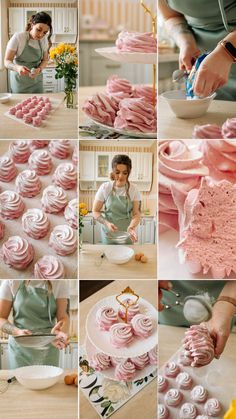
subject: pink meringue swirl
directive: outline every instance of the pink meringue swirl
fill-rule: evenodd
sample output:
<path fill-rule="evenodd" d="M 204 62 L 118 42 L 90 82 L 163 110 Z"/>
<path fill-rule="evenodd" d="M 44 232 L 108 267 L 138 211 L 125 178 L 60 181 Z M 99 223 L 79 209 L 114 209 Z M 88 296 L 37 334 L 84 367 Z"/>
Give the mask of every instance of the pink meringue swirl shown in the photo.
<path fill-rule="evenodd" d="M 34 267 L 34 278 L 39 279 L 49 279 L 47 280 L 56 279 L 65 279 L 65 270 L 63 264 L 57 257 L 50 255 L 45 255 L 37 261 Z"/>
<path fill-rule="evenodd" d="M 99 327 L 100 330 L 109 330 L 112 325 L 118 322 L 118 318 L 117 311 L 116 311 L 111 307 L 106 307 L 108 306 L 99 308 L 96 314 L 96 322 Z"/>
<path fill-rule="evenodd" d="M 25 205 L 22 199 L 19 194 L 13 191 L 7 190 L 0 194 L 0 214 L 3 218 L 7 219 L 11 219 L 18 218 L 22 215 L 23 211 L 24 211 Z"/>
<path fill-rule="evenodd" d="M 111 364 L 114 368 L 115 367 L 119 364 L 123 362 L 129 360 L 122 357 L 111 357 Z"/>
<path fill-rule="evenodd" d="M 34 258 L 34 250 L 32 245 L 25 239 L 18 236 L 11 236 L 3 245 L 1 250 L 1 254 L 5 263 L 11 267 L 16 268 L 14 269 L 22 270 L 26 268 Z"/>
<path fill-rule="evenodd" d="M 142 98 L 128 98 L 120 101 L 119 106 L 119 110 L 116 117 L 114 121 L 114 127 L 117 129 L 145 133 L 155 133 L 157 130 L 157 116 L 155 107 L 151 104 L 147 102 Z"/>
<path fill-rule="evenodd" d="M 17 140 L 12 142 L 11 143 L 9 149 L 10 154 L 12 158 L 15 163 L 25 163 L 28 161 L 30 154 L 30 150 L 29 143 L 26 141 Z"/>
<path fill-rule="evenodd" d="M 49 229 L 50 224 L 47 216 L 41 209 L 35 208 L 30 208 L 23 214 L 22 219 L 22 225 L 23 229 L 28 235 L 29 236 L 35 239 L 39 239 L 45 236 L 46 236 L 47 233 Z"/>
<path fill-rule="evenodd" d="M 137 84 L 139 85 L 135 85 L 133 89 L 133 97 L 136 98 L 144 98 L 146 102 L 147 102 L 153 105 L 154 104 L 156 104 L 157 100 L 157 92 L 155 88 L 155 92 L 154 92 L 152 87 L 141 84 Z"/>
<path fill-rule="evenodd" d="M 12 158 L 11 158 L 7 156 L 2 156 L 0 159 L 0 181 L 5 182 L 9 182 L 15 178 L 17 173 L 17 170 Z"/>
<path fill-rule="evenodd" d="M 42 118 L 39 116 L 37 116 L 33 118 L 33 126 L 38 127 L 42 125 Z"/>
<path fill-rule="evenodd" d="M 148 352 L 149 359 L 149 363 L 152 365 L 157 365 L 158 357 L 158 351 L 157 344 L 155 347 Z"/>
<path fill-rule="evenodd" d="M 117 380 L 126 381 L 132 381 L 135 375 L 135 367 L 133 363 L 128 360 L 125 361 L 117 365 L 115 369 L 115 377 Z"/>
<path fill-rule="evenodd" d="M 185 353 L 180 353 L 179 356 L 179 360 L 178 360 L 181 365 L 186 366 L 190 366 L 192 361 L 190 356 L 189 358 Z"/>
<path fill-rule="evenodd" d="M 183 396 L 181 392 L 177 389 L 173 388 L 169 390 L 168 390 L 166 394 L 165 395 L 165 402 L 167 405 L 168 406 L 172 406 L 174 407 L 179 406 L 180 402 L 181 403 Z"/>
<path fill-rule="evenodd" d="M 194 128 L 192 137 L 196 139 L 219 139 L 223 138 L 222 134 L 221 129 L 220 127 L 214 124 L 207 124 L 205 125 L 196 125 Z"/>
<path fill-rule="evenodd" d="M 137 336 L 141 337 L 142 338 L 146 338 L 150 336 L 152 334 L 153 330 L 153 323 L 152 319 L 148 316 L 141 314 L 137 314 L 132 318 L 131 323 L 133 329 L 133 333 Z"/>
<path fill-rule="evenodd" d="M 115 95 L 123 93 L 124 94 L 128 97 L 132 96 L 132 87 L 131 83 L 128 80 L 124 79 L 120 79 L 117 75 L 113 75 L 108 78 L 106 86 L 106 93 L 110 95 Z"/>
<path fill-rule="evenodd" d="M 206 401 L 208 394 L 207 390 L 201 385 L 198 385 L 194 387 L 191 392 L 191 399 L 195 402 L 200 403 L 204 403 Z"/>
<path fill-rule="evenodd" d="M 167 380 L 164 376 L 158 375 L 158 392 L 162 393 L 166 391 L 165 390 L 168 388 L 168 384 L 169 385 Z"/>
<path fill-rule="evenodd" d="M 190 389 L 192 387 L 193 381 L 190 375 L 186 372 L 182 372 L 178 374 L 176 378 L 176 381 L 179 387 L 179 388 L 184 389 Z"/>
<path fill-rule="evenodd" d="M 72 154 L 72 163 L 73 163 L 76 168 L 78 164 L 78 148 L 79 147 L 75 146 Z"/>
<path fill-rule="evenodd" d="M 149 364 L 149 358 L 147 353 L 144 354 L 136 357 L 129 358 L 131 359 L 130 360 L 134 365 L 137 370 L 142 370 L 145 366 Z"/>
<path fill-rule="evenodd" d="M 158 419 L 168 419 L 169 417 L 169 411 L 167 407 L 163 404 L 158 404 Z"/>
<path fill-rule="evenodd" d="M 129 32 L 124 31 L 120 32 L 116 41 L 116 46 L 119 51 L 126 52 L 156 53 L 157 51 L 157 40 L 154 36 L 152 32 L 141 33 L 139 32 Z"/>
<path fill-rule="evenodd" d="M 86 115 L 97 121 L 109 126 L 113 126 L 114 122 L 118 109 L 118 102 L 114 98 L 104 94 L 100 93 L 101 94 L 96 94 L 86 100 L 82 108 Z"/>
<path fill-rule="evenodd" d="M 77 236 L 74 230 L 68 225 L 57 225 L 53 230 L 51 233 L 49 241 L 49 246 L 53 248 L 56 253 L 62 256 L 66 256 L 75 252 L 77 248 Z"/>
<path fill-rule="evenodd" d="M 30 142 L 30 146 L 32 149 L 36 149 L 43 148 L 47 146 L 49 142 L 49 140 L 31 140 Z M 33 115 L 31 116 L 35 116 L 37 115 Z"/>
<path fill-rule="evenodd" d="M 51 157 L 46 149 L 36 149 L 31 155 L 29 159 L 29 165 L 30 169 L 35 170 L 38 175 L 45 175 L 51 172 L 53 164 L 52 161 Z"/>
<path fill-rule="evenodd" d="M 168 362 L 165 366 L 165 373 L 167 377 L 175 377 L 180 373 L 180 369 L 179 365 L 174 362 L 175 361 L 172 361 Z"/>
<path fill-rule="evenodd" d="M 230 118 L 226 120 L 222 126 L 222 130 L 223 138 L 236 138 L 236 118 Z"/>
<path fill-rule="evenodd" d="M 54 183 L 59 186 L 66 190 L 68 189 L 72 189 L 76 185 L 77 181 L 77 173 L 76 169 L 72 163 L 61 163 L 57 168 L 52 178 Z"/>
<path fill-rule="evenodd" d="M 57 186 L 51 185 L 48 186 L 48 187 L 44 189 L 43 194 L 41 199 L 42 207 L 45 212 L 52 213 L 58 213 L 63 210 L 66 206 L 68 202 L 68 200 L 66 194 L 63 189 Z"/>
<path fill-rule="evenodd" d="M 185 333 L 185 337 L 183 341 L 183 346 L 188 355 L 192 360 L 191 367 L 200 367 L 209 364 L 213 359 L 215 354 L 214 343 L 212 338 L 207 328 L 199 325 L 195 325 L 190 327 Z"/>
<path fill-rule="evenodd" d="M 17 191 L 21 196 L 28 197 L 33 197 L 39 194 L 42 186 L 41 182 L 39 178 L 34 170 L 23 170 L 17 177 L 15 182 Z"/>
<path fill-rule="evenodd" d="M 111 363 L 110 356 L 107 355 L 103 353 L 95 353 L 90 360 L 89 365 L 97 371 L 102 371 L 108 369 L 111 365 Z"/>
<path fill-rule="evenodd" d="M 4 237 L 5 231 L 5 226 L 0 220 L 0 240 Z"/>
<path fill-rule="evenodd" d="M 66 159 L 70 154 L 70 141 L 65 139 L 61 140 L 51 140 L 49 144 L 49 150 L 51 154 L 55 157 L 59 159 Z"/>
<path fill-rule="evenodd" d="M 132 329 L 130 325 L 125 323 L 116 323 L 110 327 L 109 334 L 110 332 L 110 341 L 113 346 L 117 348 L 121 348 L 125 347 L 133 340 L 133 336 Z"/>
<path fill-rule="evenodd" d="M 65 209 L 64 214 L 65 219 L 70 226 L 75 229 L 78 229 L 78 203 L 76 198 L 70 201 L 69 202 Z"/>
<path fill-rule="evenodd" d="M 204 159 L 204 163 L 209 169 L 209 175 L 214 179 L 218 181 L 224 179 L 236 184 L 236 139 L 228 140 L 214 140 L 208 141 L 206 140 L 201 142 L 201 150 L 203 153 Z"/>
<path fill-rule="evenodd" d="M 180 413 L 180 419 L 195 419 L 197 414 L 197 410 L 193 403 L 185 403 L 181 406 Z"/>
<path fill-rule="evenodd" d="M 139 304 L 135 303 L 137 304 L 134 304 L 128 308 L 128 322 L 130 322 L 135 315 L 139 313 L 140 313 Z M 119 316 L 123 319 L 125 319 L 126 311 L 125 307 L 121 305 L 120 304 L 119 312 Z M 123 300 L 123 303 L 127 305 L 131 303 L 132 303 L 132 299 L 127 298 Z"/>
<path fill-rule="evenodd" d="M 208 399 L 204 406 L 205 413 L 211 417 L 215 417 L 219 416 L 220 413 L 222 409 L 221 405 L 218 399 L 214 398 L 210 398 L 212 399 Z"/>

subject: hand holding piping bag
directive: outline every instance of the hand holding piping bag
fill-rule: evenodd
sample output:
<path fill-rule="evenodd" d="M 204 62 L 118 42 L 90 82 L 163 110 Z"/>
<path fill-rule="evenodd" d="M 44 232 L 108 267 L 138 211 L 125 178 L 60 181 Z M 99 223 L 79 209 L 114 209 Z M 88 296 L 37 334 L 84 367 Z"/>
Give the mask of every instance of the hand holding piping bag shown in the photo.
<path fill-rule="evenodd" d="M 51 332 L 52 334 L 56 334 L 57 335 L 55 339 L 56 340 L 52 342 L 52 345 L 59 349 L 63 349 L 67 347 L 69 345 L 70 341 L 67 333 L 63 332 L 63 328 L 64 324 L 63 320 L 61 320 L 56 323 L 56 325 L 52 328 Z"/>
<path fill-rule="evenodd" d="M 164 289 L 168 291 L 172 289 L 172 283 L 166 280 L 161 280 L 159 281 L 158 282 L 158 311 L 162 311 L 164 309 L 164 305 L 161 302 L 161 300 L 163 296 L 162 289 Z"/>

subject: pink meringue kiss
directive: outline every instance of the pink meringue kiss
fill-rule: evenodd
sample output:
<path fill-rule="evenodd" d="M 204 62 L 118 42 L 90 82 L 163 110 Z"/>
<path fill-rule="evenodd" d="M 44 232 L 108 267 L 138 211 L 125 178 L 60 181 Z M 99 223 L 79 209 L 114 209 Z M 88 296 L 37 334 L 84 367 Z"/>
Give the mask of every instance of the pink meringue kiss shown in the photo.
<path fill-rule="evenodd" d="M 113 325 L 112 325 L 109 331 L 110 335 L 110 341 L 113 346 L 117 348 L 121 348 L 126 347 L 131 343 L 133 339 L 133 335 L 131 326 L 129 324 L 123 323 L 117 323 Z"/>
<path fill-rule="evenodd" d="M 191 398 L 194 402 L 199 403 L 204 403 L 206 400 L 208 396 L 208 393 L 206 389 L 201 385 L 198 385 L 194 387 L 191 392 Z"/>
<path fill-rule="evenodd" d="M 33 126 L 38 127 L 40 127 L 42 124 L 42 118 L 39 116 L 37 116 L 33 118 Z"/>
<path fill-rule="evenodd" d="M 53 248 L 56 253 L 62 256 L 66 256 L 75 252 L 77 248 L 77 236 L 75 232 L 70 226 L 66 225 L 57 225 L 53 230 L 51 233 L 49 241 L 49 246 Z"/>
<path fill-rule="evenodd" d="M 220 127 L 214 124 L 208 124 L 204 125 L 200 125 L 202 126 L 197 125 L 195 126 L 193 131 L 192 138 L 197 139 L 219 139 L 223 138 L 222 134 L 221 129 Z"/>
<path fill-rule="evenodd" d="M 51 157 L 47 150 L 41 149 L 37 150 L 34 150 L 29 159 L 29 165 L 30 169 L 35 170 L 38 176 L 39 175 L 45 175 L 51 172 L 53 165 Z"/>
<path fill-rule="evenodd" d="M 31 111 L 29 112 L 31 117 L 36 117 L 37 115 L 37 111 L 35 109 L 31 109 L 33 110 L 29 110 Z"/>
<path fill-rule="evenodd" d="M 16 118 L 21 119 L 23 118 L 23 114 L 22 110 L 17 110 L 15 114 Z"/>
<path fill-rule="evenodd" d="M 153 323 L 152 319 L 148 316 L 141 314 L 137 314 L 132 318 L 131 323 L 133 330 L 134 335 L 138 336 L 142 338 L 146 338 L 152 334 L 153 328 Z"/>
<path fill-rule="evenodd" d="M 38 115 L 42 120 L 46 119 L 46 114 L 44 110 L 41 110 L 38 114 Z"/>
<path fill-rule="evenodd" d="M 130 322 L 135 315 L 140 313 L 139 304 L 135 303 L 137 304 L 134 304 L 128 308 L 128 322 Z M 125 319 L 126 313 L 126 309 L 124 306 L 120 305 L 119 310 L 119 316 L 123 319 Z M 126 298 L 128 299 L 126 299 L 122 301 L 125 305 L 130 305 L 128 304 L 132 303 L 132 299 Z"/>
<path fill-rule="evenodd" d="M 211 417 L 218 417 L 222 409 L 221 405 L 218 399 L 214 398 L 210 398 L 212 399 L 208 399 L 204 406 L 204 410 L 207 415 Z"/>
<path fill-rule="evenodd" d="M 122 357 L 111 357 L 111 364 L 114 368 L 115 367 L 119 364 L 127 360 L 129 360 Z"/>
<path fill-rule="evenodd" d="M 0 239 L 1 241 L 4 236 L 5 232 L 5 226 L 0 220 Z"/>
<path fill-rule="evenodd" d="M 135 367 L 133 363 L 128 360 L 125 361 L 117 365 L 115 369 L 115 377 L 117 380 L 129 382 L 134 378 L 135 374 Z"/>
<path fill-rule="evenodd" d="M 183 398 L 183 396 L 181 392 L 177 389 L 171 388 L 173 389 L 168 390 L 166 394 L 165 395 L 165 402 L 168 406 L 172 406 L 174 407 L 179 406 Z"/>
<path fill-rule="evenodd" d="M 168 362 L 165 366 L 165 373 L 167 377 L 171 377 L 172 378 L 177 376 L 180 372 L 180 367 L 175 362 L 172 361 Z"/>
<path fill-rule="evenodd" d="M 197 415 L 197 410 L 193 403 L 185 403 L 181 406 L 180 413 L 180 419 L 195 419 Z"/>
<path fill-rule="evenodd" d="M 17 191 L 21 196 L 28 197 L 33 197 L 39 194 L 42 186 L 41 182 L 39 178 L 34 170 L 23 170 L 17 177 L 15 182 Z"/>
<path fill-rule="evenodd" d="M 47 146 L 49 142 L 49 140 L 30 140 L 30 147 L 33 149 L 38 149 L 43 148 Z"/>
<path fill-rule="evenodd" d="M 73 165 L 77 167 L 78 163 L 78 148 L 79 147 L 75 146 L 73 151 L 72 158 L 72 163 L 75 164 Z"/>
<path fill-rule="evenodd" d="M 24 269 L 30 264 L 34 257 L 34 250 L 32 245 L 25 239 L 18 236 L 12 236 L 4 243 L 1 250 L 1 254 L 5 263 L 11 267 L 20 270 Z"/>
<path fill-rule="evenodd" d="M 236 118 L 230 118 L 232 119 L 227 119 L 222 126 L 222 130 L 223 138 L 236 138 Z"/>
<path fill-rule="evenodd" d="M 22 109 L 22 104 L 17 104 L 15 107 L 17 111 Z"/>
<path fill-rule="evenodd" d="M 12 142 L 11 143 L 9 149 L 9 150 L 11 157 L 15 163 L 25 163 L 28 161 L 30 154 L 30 150 L 29 143 L 26 141 L 17 140 Z"/>
<path fill-rule="evenodd" d="M 168 387 L 169 386 L 168 381 L 164 376 L 158 375 L 158 392 L 162 393 L 166 391 Z"/>
<path fill-rule="evenodd" d="M 66 194 L 63 189 L 57 186 L 51 185 L 48 186 L 48 187 L 44 189 L 43 194 L 41 200 L 43 210 L 48 213 L 58 213 L 64 209 L 68 203 L 68 200 Z"/>
<path fill-rule="evenodd" d="M 157 344 L 155 347 L 148 352 L 149 359 L 149 363 L 152 365 L 157 365 L 158 357 L 158 351 Z"/>
<path fill-rule="evenodd" d="M 129 358 L 131 359 L 130 360 L 134 365 L 137 370 L 142 370 L 145 366 L 149 364 L 149 358 L 147 353 L 144 354 L 136 357 Z"/>
<path fill-rule="evenodd" d="M 178 386 L 180 389 L 184 389 L 188 390 L 192 388 L 193 382 L 193 381 L 190 375 L 186 372 L 182 372 L 178 374 L 176 378 L 176 383 L 177 381 Z"/>
<path fill-rule="evenodd" d="M 55 279 L 65 279 L 65 270 L 63 264 L 57 257 L 50 255 L 45 255 L 37 261 L 34 267 L 34 278 L 37 279 L 46 279 L 50 280 Z"/>
<path fill-rule="evenodd" d="M 128 98 L 120 101 L 119 106 L 119 110 L 114 121 L 114 127 L 117 129 L 135 132 L 148 133 L 155 133 L 157 130 L 157 116 L 155 107 L 151 104 L 147 102 L 142 98 Z"/>
<path fill-rule="evenodd" d="M 89 117 L 97 121 L 109 126 L 113 126 L 118 109 L 118 102 L 113 98 L 107 95 L 101 93 L 92 96 L 85 101 L 82 109 L 86 114 Z"/>
<path fill-rule="evenodd" d="M 140 33 L 142 32 L 131 32 L 123 31 L 121 32 L 120 32 L 116 41 L 116 47 L 118 51 L 125 52 L 129 52 L 152 53 L 156 53 L 157 51 L 157 40 L 155 36 L 154 36 L 152 32 Z"/>
<path fill-rule="evenodd" d="M 111 307 L 103 307 L 99 308 L 96 314 L 96 322 L 100 330 L 103 330 L 108 331 L 112 325 L 118 322 L 118 315 L 116 311 Z"/>
<path fill-rule="evenodd" d="M 32 116 L 28 115 L 24 115 L 23 119 L 25 123 L 30 124 L 32 124 L 33 120 Z"/>
<path fill-rule="evenodd" d="M 16 107 L 11 107 L 9 110 L 9 114 L 14 115 L 15 115 L 16 111 L 17 111 Z"/>
<path fill-rule="evenodd" d="M 78 229 L 78 202 L 76 198 L 72 200 L 71 200 L 66 207 L 64 212 L 64 216 L 66 221 L 72 228 L 77 229 Z"/>
<path fill-rule="evenodd" d="M 103 353 L 97 353 L 93 355 L 89 362 L 90 366 L 91 367 L 95 369 L 97 371 L 102 371 L 107 369 L 110 368 L 111 364 L 110 356 L 107 355 Z"/>
<path fill-rule="evenodd" d="M 77 173 L 76 169 L 72 163 L 61 163 L 56 169 L 52 179 L 55 184 L 61 187 L 66 190 L 68 189 L 72 189 L 76 185 L 77 181 Z"/>
<path fill-rule="evenodd" d="M 158 419 L 168 419 L 169 417 L 169 411 L 167 407 L 163 404 L 158 404 Z"/>
<path fill-rule="evenodd" d="M 65 159 L 69 156 L 71 151 L 70 148 L 70 141 L 65 139 L 63 140 L 51 140 L 49 144 L 49 150 L 52 155 L 53 156 L 59 159 Z"/>
<path fill-rule="evenodd" d="M 11 158 L 7 156 L 3 156 L 1 157 L 0 158 L 0 181 L 8 183 L 16 177 L 17 171 L 16 167 L 12 159 L 13 158 Z"/>
<path fill-rule="evenodd" d="M 35 208 L 30 208 L 23 214 L 22 219 L 22 225 L 23 229 L 27 234 L 29 236 L 37 240 L 41 238 L 46 236 L 49 230 L 50 224 L 47 216 L 41 209 Z"/>
<path fill-rule="evenodd" d="M 19 194 L 13 191 L 7 190 L 0 194 L 0 214 L 3 218 L 7 219 L 11 219 L 18 218 L 22 215 L 23 211 L 24 211 L 25 205 L 22 199 Z"/>

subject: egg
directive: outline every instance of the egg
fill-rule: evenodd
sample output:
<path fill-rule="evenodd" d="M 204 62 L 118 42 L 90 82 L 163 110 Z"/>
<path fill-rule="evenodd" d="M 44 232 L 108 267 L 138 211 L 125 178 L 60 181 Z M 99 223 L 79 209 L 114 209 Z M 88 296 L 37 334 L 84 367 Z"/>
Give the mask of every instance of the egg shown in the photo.
<path fill-rule="evenodd" d="M 66 375 L 64 378 L 64 382 L 66 385 L 70 385 L 74 384 L 74 376 L 72 375 Z"/>
<path fill-rule="evenodd" d="M 144 256 L 144 254 L 142 253 L 137 253 L 135 256 L 135 260 L 140 261 L 142 256 Z"/>
<path fill-rule="evenodd" d="M 143 263 L 147 263 L 148 259 L 144 254 L 141 258 L 141 262 Z"/>

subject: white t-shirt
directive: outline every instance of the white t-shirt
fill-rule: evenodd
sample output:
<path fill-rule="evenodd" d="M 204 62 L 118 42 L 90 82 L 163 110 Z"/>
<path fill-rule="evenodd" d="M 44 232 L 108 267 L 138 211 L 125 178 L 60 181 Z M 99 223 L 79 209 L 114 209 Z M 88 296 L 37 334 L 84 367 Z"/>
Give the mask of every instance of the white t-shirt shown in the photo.
<path fill-rule="evenodd" d="M 17 291 L 22 281 L 20 280 L 3 280 L 0 284 L 0 299 L 8 300 L 9 301 L 13 301 L 13 297 L 15 297 Z M 60 298 L 64 298 L 69 299 L 69 285 L 70 284 L 65 281 L 53 280 L 52 282 L 51 280 L 52 287 L 52 291 L 55 298 L 55 299 Z M 35 287 L 36 288 L 40 288 L 47 289 L 47 281 L 33 280 L 34 281 L 30 281 L 29 286 Z"/>
<path fill-rule="evenodd" d="M 107 199 L 112 190 L 113 184 L 112 180 L 107 182 L 103 183 L 99 188 L 95 196 L 95 200 L 98 200 L 104 203 Z M 131 183 L 130 182 L 129 194 L 131 201 L 141 201 L 141 196 L 135 184 Z M 115 187 L 114 189 L 117 196 L 126 196 L 126 187 L 124 186 L 122 187 Z"/>
<path fill-rule="evenodd" d="M 39 42 L 40 42 L 43 53 L 47 52 L 48 48 L 48 42 L 47 35 L 44 36 L 40 41 L 29 38 L 29 32 L 25 31 L 27 32 L 16 33 L 12 36 L 8 42 L 7 47 L 7 51 L 11 50 L 16 52 L 16 57 L 20 56 L 22 53 L 25 47 L 26 43 L 27 43 L 31 46 L 36 49 L 40 49 L 40 47 Z"/>

